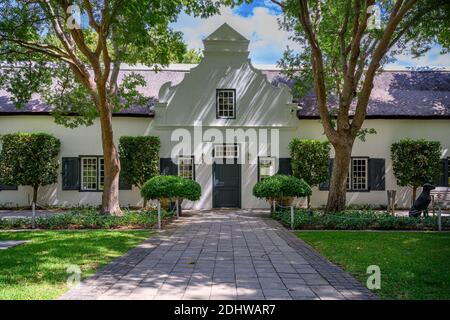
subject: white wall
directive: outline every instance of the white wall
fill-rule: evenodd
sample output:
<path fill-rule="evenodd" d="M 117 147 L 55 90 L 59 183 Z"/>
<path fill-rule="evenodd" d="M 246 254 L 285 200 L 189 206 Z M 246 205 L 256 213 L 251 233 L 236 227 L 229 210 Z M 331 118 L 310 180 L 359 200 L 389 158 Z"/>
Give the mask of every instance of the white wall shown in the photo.
<path fill-rule="evenodd" d="M 0 116 L 0 134 L 20 132 L 44 132 L 52 134 L 61 141 L 61 148 L 60 159 L 63 157 L 77 157 L 80 155 L 102 155 L 102 151 L 99 122 L 97 121 L 91 127 L 80 127 L 75 129 L 71 129 L 55 124 L 52 116 L 46 116 L 34 115 L 32 116 Z M 61 188 L 61 174 L 59 174 L 57 185 L 46 186 L 38 191 L 39 200 L 42 204 L 70 206 L 81 205 L 99 205 L 101 202 L 101 192 L 93 192 L 63 191 Z M 132 118 L 114 117 L 113 124 L 116 147 L 120 136 L 126 136 L 149 135 L 152 130 L 152 120 L 149 118 Z M 19 187 L 19 191 L 0 191 L 0 206 L 7 204 L 15 206 L 29 204 L 32 193 L 31 187 Z M 122 205 L 136 205 L 140 200 L 139 193 L 136 189 L 132 191 L 125 190 L 120 192 L 120 201 Z"/>
<path fill-rule="evenodd" d="M 443 157 L 449 156 L 450 140 L 450 120 L 366 120 L 365 127 L 376 129 L 377 135 L 369 135 L 366 142 L 356 141 L 352 155 L 373 157 L 386 159 L 386 189 L 398 189 L 399 206 L 407 208 L 411 193 L 405 188 L 398 187 L 392 171 L 390 156 L 390 144 L 406 137 L 417 139 L 421 138 L 440 141 L 444 149 Z M 19 132 L 49 132 L 61 140 L 61 152 L 60 157 L 66 157 L 84 155 L 102 155 L 99 125 L 97 121 L 93 126 L 70 129 L 54 124 L 52 116 L 0 116 L 0 134 Z M 159 130 L 155 128 L 152 120 L 148 118 L 121 118 L 113 118 L 116 145 L 120 136 L 127 135 L 157 135 L 161 137 L 162 145 L 160 157 L 169 157 L 173 144 L 170 140 L 170 130 Z M 61 191 L 61 174 L 58 184 L 42 188 L 38 194 L 42 204 L 71 206 L 78 205 L 99 205 L 101 200 L 101 193 L 95 192 Z M 280 147 L 281 157 L 288 157 L 287 143 L 294 137 L 313 139 L 324 139 L 323 132 L 321 125 L 318 120 L 298 120 L 298 130 L 283 130 L 280 134 Z M 268 207 L 266 203 L 253 197 L 250 192 L 257 180 L 257 165 L 245 164 L 242 168 L 242 208 L 259 208 Z M 196 180 L 201 184 L 203 191 L 202 199 L 194 203 L 186 203 L 186 207 L 199 208 L 212 208 L 212 166 L 205 164 L 196 164 Z M 348 203 L 363 204 L 386 204 L 386 191 L 370 191 L 372 192 L 348 193 L 347 197 Z M 0 191 L 0 204 L 27 205 L 33 191 L 28 187 L 19 187 L 18 191 Z M 135 187 L 132 191 L 120 191 L 120 198 L 121 205 L 139 205 L 141 200 L 138 191 Z M 312 198 L 313 206 L 325 205 L 328 192 L 315 189 Z"/>
<path fill-rule="evenodd" d="M 449 157 L 450 139 L 450 120 L 402 120 L 381 119 L 377 120 L 366 120 L 364 124 L 364 128 L 376 128 L 377 134 L 367 136 L 366 142 L 356 140 L 353 150 L 352 155 L 386 159 L 386 190 L 392 189 L 397 191 L 398 206 L 408 208 L 411 200 L 411 190 L 398 186 L 392 170 L 392 162 L 390 158 L 390 148 L 391 144 L 405 138 L 435 140 L 441 142 L 444 151 L 442 158 Z M 364 204 L 387 205 L 387 196 L 386 191 L 372 191 L 370 192 L 349 192 L 347 195 L 347 203 L 352 204 Z M 325 139 L 322 127 L 318 120 L 300 120 L 297 136 L 307 139 Z M 315 207 L 326 203 L 328 192 L 315 189 L 312 198 L 312 203 Z"/>

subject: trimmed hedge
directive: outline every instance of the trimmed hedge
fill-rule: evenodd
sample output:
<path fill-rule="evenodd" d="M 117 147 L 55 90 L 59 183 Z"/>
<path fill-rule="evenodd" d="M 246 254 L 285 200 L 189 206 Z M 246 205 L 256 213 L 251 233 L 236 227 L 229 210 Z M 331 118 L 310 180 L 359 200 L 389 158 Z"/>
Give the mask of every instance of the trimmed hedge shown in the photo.
<path fill-rule="evenodd" d="M 35 225 L 37 229 L 48 229 L 52 230 L 59 229 L 117 229 L 121 228 L 134 229 L 144 229 L 151 228 L 157 224 L 157 211 L 135 212 L 126 212 L 122 217 L 99 214 L 97 211 L 87 210 L 73 211 L 69 213 L 63 213 L 45 217 L 37 217 Z M 0 229 L 32 229 L 32 218 L 4 218 L 0 220 Z M 162 215 L 164 220 L 171 216 L 163 210 Z"/>
<path fill-rule="evenodd" d="M 159 159 L 160 141 L 159 137 L 153 136 L 122 136 L 119 140 L 119 151 L 121 166 L 121 174 L 124 180 L 130 184 L 135 185 L 141 188 L 144 183 L 151 178 L 159 173 Z"/>
<path fill-rule="evenodd" d="M 284 198 L 289 197 L 303 197 L 311 195 L 311 189 L 309 185 L 303 180 L 292 176 L 278 174 L 273 176 L 266 178 L 255 185 L 253 189 L 253 195 L 258 198 L 263 199 L 270 201 L 272 200 L 283 201 Z"/>
<path fill-rule="evenodd" d="M 345 211 L 340 213 L 328 214 L 321 211 L 315 211 L 304 209 L 299 209 L 295 211 L 294 222 L 294 228 L 298 230 L 390 230 L 437 230 L 437 217 L 422 217 L 418 218 L 404 217 L 395 217 L 386 213 L 378 213 L 371 211 Z M 289 227 L 291 226 L 291 219 L 290 212 L 284 211 L 278 211 L 272 214 L 273 218 L 280 221 L 283 224 Z M 442 217 L 442 228 L 445 230 L 450 230 L 450 217 Z"/>
<path fill-rule="evenodd" d="M 199 199 L 201 195 L 201 186 L 195 181 L 176 176 L 170 175 L 160 175 L 152 178 L 145 183 L 141 190 L 141 196 L 145 199 L 149 200 L 160 199 L 170 199 L 172 200 L 177 198 L 181 199 L 185 199 L 195 201 Z"/>

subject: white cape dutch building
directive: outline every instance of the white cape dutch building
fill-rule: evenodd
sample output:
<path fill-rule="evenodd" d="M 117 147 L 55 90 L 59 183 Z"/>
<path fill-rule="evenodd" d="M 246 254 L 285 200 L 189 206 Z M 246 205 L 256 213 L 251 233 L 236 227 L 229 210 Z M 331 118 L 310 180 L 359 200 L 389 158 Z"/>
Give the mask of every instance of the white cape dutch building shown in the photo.
<path fill-rule="evenodd" d="M 260 178 L 277 173 L 290 174 L 289 143 L 294 137 L 325 140 L 312 94 L 295 103 L 289 88 L 289 83 L 275 67 L 254 68 L 249 58 L 249 41 L 226 23 L 204 40 L 204 58 L 198 66 L 176 65 L 156 73 L 148 68 L 136 66 L 123 67 L 121 77 L 131 72 L 141 73 L 147 81 L 147 87 L 141 89 L 146 95 L 155 97 L 157 102 L 149 108 L 131 108 L 115 114 L 113 122 L 116 145 L 121 136 L 153 135 L 161 138 L 160 169 L 162 174 L 174 174 L 199 181 L 203 191 L 201 199 L 194 203 L 184 203 L 184 207 L 199 209 L 224 208 L 267 208 L 268 204 L 252 196 L 252 188 Z M 449 183 L 448 149 L 450 145 L 450 72 L 442 71 L 385 71 L 376 77 L 365 127 L 376 129 L 377 134 L 368 136 L 366 142 L 357 141 L 354 147 L 347 198 L 349 203 L 362 204 L 386 205 L 386 189 L 396 189 L 399 193 L 399 207 L 408 206 L 409 196 L 407 189 L 398 187 L 391 168 L 390 145 L 403 138 L 422 138 L 440 141 L 444 149 L 442 157 L 442 176 L 437 183 L 446 187 Z M 97 205 L 101 203 L 102 157 L 100 132 L 98 120 L 93 126 L 70 129 L 54 124 L 50 106 L 43 104 L 36 95 L 21 111 L 15 108 L 7 92 L 0 89 L 0 134 L 16 132 L 49 132 L 61 140 L 61 172 L 57 184 L 40 188 L 39 197 L 42 204 L 64 206 Z M 0 207 L 29 205 L 32 192 L 31 188 L 24 186 L 0 186 Z M 136 206 L 142 204 L 138 188 L 121 183 L 120 200 L 122 206 Z M 313 190 L 312 205 L 318 206 L 326 204 L 327 183 Z"/>

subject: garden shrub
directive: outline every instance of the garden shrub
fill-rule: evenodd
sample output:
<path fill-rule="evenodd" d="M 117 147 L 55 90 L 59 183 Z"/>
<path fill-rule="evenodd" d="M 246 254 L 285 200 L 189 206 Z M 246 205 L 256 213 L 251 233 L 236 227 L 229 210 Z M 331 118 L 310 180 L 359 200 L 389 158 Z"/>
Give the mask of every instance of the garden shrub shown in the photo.
<path fill-rule="evenodd" d="M 60 150 L 60 140 L 49 134 L 43 133 L 14 133 L 12 134 L 6 134 L 0 137 L 2 148 L 0 154 L 0 175 L 1 179 L 0 184 L 11 185 L 20 185 L 33 187 L 33 202 L 37 203 L 37 194 L 39 187 L 52 184 L 57 182 L 59 162 L 58 157 Z"/>
<path fill-rule="evenodd" d="M 152 178 L 145 183 L 141 190 L 141 195 L 144 199 L 151 200 L 155 200 L 168 199 L 172 200 L 179 199 L 187 199 L 193 201 L 195 201 L 199 199 L 201 195 L 201 186 L 195 181 L 172 175 L 160 175 Z"/>
<path fill-rule="evenodd" d="M 186 199 L 192 201 L 196 201 L 200 199 L 201 195 L 201 188 L 200 184 L 195 181 L 188 179 L 184 179 L 180 178 L 181 180 L 177 194 L 178 198 L 182 199 Z"/>
<path fill-rule="evenodd" d="M 308 140 L 295 138 L 289 143 L 289 147 L 291 158 L 291 163 L 293 176 L 302 179 L 312 187 L 316 186 L 328 180 L 329 176 L 330 150 L 330 144 L 328 141 Z M 308 209 L 310 206 L 310 196 L 307 196 L 307 201 Z"/>
<path fill-rule="evenodd" d="M 294 216 L 294 228 L 299 230 L 303 229 L 312 230 L 435 230 L 437 227 L 437 217 L 422 217 L 418 218 L 406 217 L 397 217 L 384 213 L 379 213 L 372 211 L 359 211 L 349 210 L 338 213 L 325 213 L 322 211 L 316 211 L 304 209 L 297 209 Z M 278 211 L 273 213 L 272 217 L 287 226 L 291 227 L 291 218 L 290 213 L 282 211 Z M 442 217 L 442 229 L 450 229 L 450 217 Z"/>
<path fill-rule="evenodd" d="M 35 221 L 36 228 L 53 230 L 64 229 L 106 229 L 129 228 L 133 229 L 140 228 L 151 228 L 157 224 L 157 211 L 134 212 L 134 211 L 127 212 L 122 216 L 103 215 L 93 210 L 76 210 L 67 213 L 57 214 L 45 217 L 37 217 Z M 4 218 L 0 220 L 0 229 L 30 229 L 32 226 L 32 218 Z M 162 217 L 166 219 L 172 216 L 163 210 Z"/>
<path fill-rule="evenodd" d="M 441 162 L 440 162 L 442 151 L 441 143 L 438 141 L 429 141 L 422 139 L 418 140 L 404 139 L 392 144 L 391 149 L 391 155 L 393 166 L 393 171 L 399 186 L 406 186 L 412 188 L 412 203 L 416 199 L 416 189 L 426 183 L 434 183 L 441 173 Z"/>
<path fill-rule="evenodd" d="M 160 141 L 159 137 L 151 136 L 122 136 L 119 141 L 119 151 L 121 166 L 121 176 L 128 184 L 135 185 L 141 189 L 146 181 L 159 174 L 159 157 Z M 144 207 L 146 206 L 146 202 L 144 199 Z"/>
<path fill-rule="evenodd" d="M 253 191 L 254 196 L 261 199 L 265 199 L 270 202 L 277 201 L 283 203 L 286 198 L 297 197 L 305 197 L 311 195 L 311 189 L 309 185 L 303 180 L 292 176 L 282 175 L 274 175 L 263 180 L 259 182 L 254 186 Z"/>

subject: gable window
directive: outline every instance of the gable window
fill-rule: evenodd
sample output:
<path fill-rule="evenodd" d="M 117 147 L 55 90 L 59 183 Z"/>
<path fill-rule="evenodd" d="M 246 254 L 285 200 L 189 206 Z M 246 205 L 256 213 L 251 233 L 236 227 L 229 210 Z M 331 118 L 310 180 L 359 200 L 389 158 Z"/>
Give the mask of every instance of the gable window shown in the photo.
<path fill-rule="evenodd" d="M 232 159 L 239 158 L 239 146 L 236 144 L 226 144 L 222 145 L 215 145 L 214 148 L 214 157 L 217 158 L 221 158 Z"/>
<path fill-rule="evenodd" d="M 233 89 L 218 89 L 216 93 L 216 117 L 219 119 L 236 119 L 236 91 Z"/>
<path fill-rule="evenodd" d="M 95 156 L 87 156 L 85 157 L 81 157 L 81 191 L 99 191 L 103 190 L 104 184 L 104 161 L 103 157 Z"/>
<path fill-rule="evenodd" d="M 194 180 L 194 161 L 193 157 L 179 157 L 178 160 L 178 176 L 179 176 L 186 179 Z"/>
<path fill-rule="evenodd" d="M 358 158 L 354 157 L 356 158 L 351 158 L 349 173 L 347 180 L 347 189 L 354 191 L 364 191 L 368 190 L 368 158 Z"/>
<path fill-rule="evenodd" d="M 271 157 L 260 157 L 258 163 L 259 167 L 258 171 L 259 175 L 259 181 L 261 181 L 275 174 L 275 158 Z"/>

